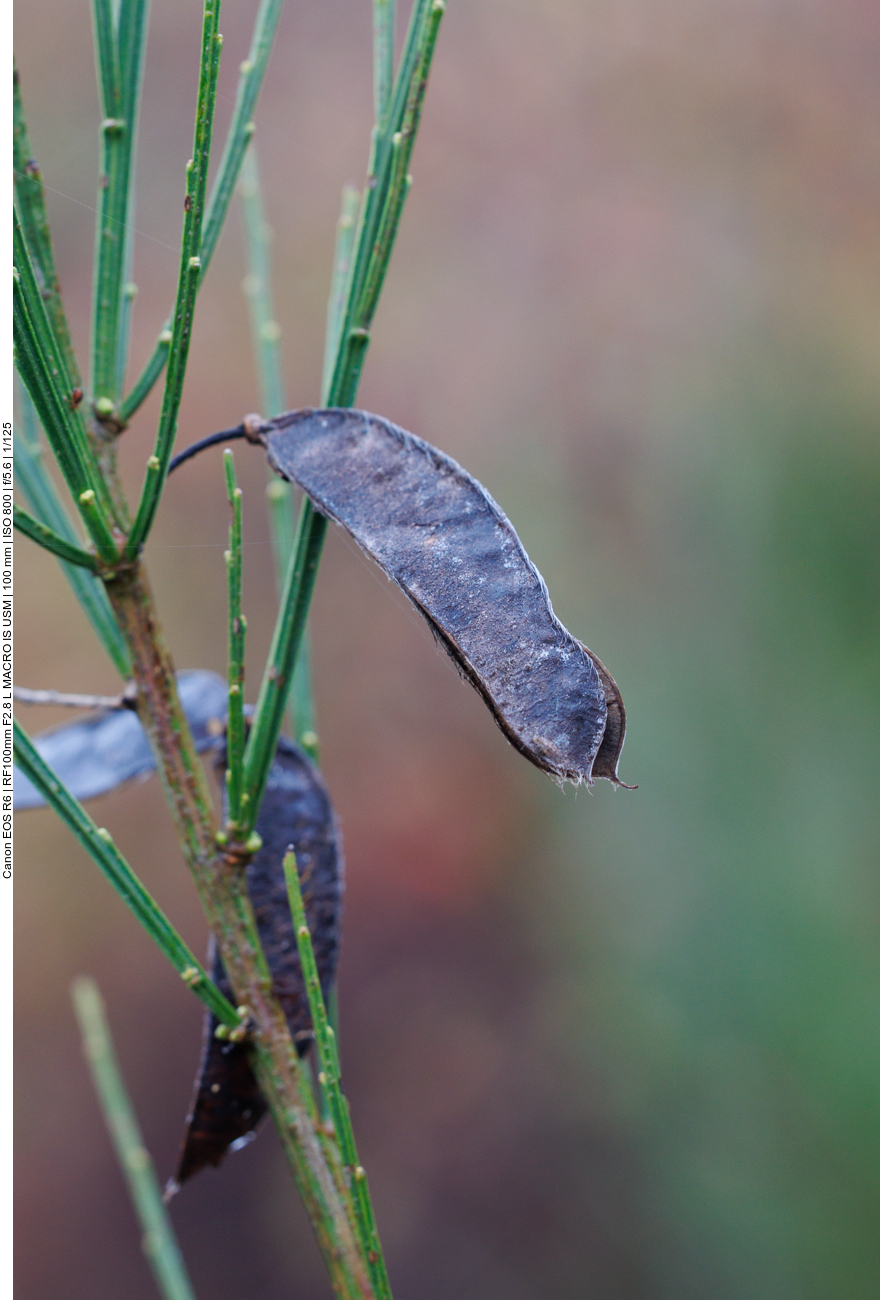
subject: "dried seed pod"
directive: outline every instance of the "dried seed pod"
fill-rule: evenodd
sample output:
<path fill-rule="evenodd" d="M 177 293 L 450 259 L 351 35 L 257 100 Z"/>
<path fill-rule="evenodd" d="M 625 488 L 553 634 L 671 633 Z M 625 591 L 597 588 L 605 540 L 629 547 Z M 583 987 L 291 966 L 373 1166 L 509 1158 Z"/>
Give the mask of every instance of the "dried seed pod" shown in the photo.
<path fill-rule="evenodd" d="M 339 949 L 344 876 L 341 837 L 330 799 L 317 768 L 293 742 L 281 737 L 272 766 L 256 828 L 264 843 L 245 871 L 262 945 L 273 977 L 273 984 L 300 1055 L 306 1051 L 312 1039 L 311 1020 L 297 951 L 283 871 L 283 856 L 292 843 L 324 996 L 328 998 L 334 982 Z M 205 1022 L 203 1051 L 178 1169 L 168 1189 L 170 1194 L 205 1165 L 219 1165 L 231 1145 L 249 1141 L 267 1108 L 252 1071 L 245 1045 L 215 1038 L 218 1021 L 208 1013 Z M 230 1000 L 234 998 L 218 955 L 213 953 L 213 976 Z"/>
<path fill-rule="evenodd" d="M 137 714 L 127 707 L 111 711 L 102 710 L 88 713 L 71 723 L 44 731 L 34 738 L 35 747 L 47 764 L 77 799 L 86 800 L 108 792 L 129 780 L 149 775 L 155 768 L 153 756 Z M 228 686 L 218 674 L 200 670 L 179 672 L 177 679 L 179 695 L 199 750 L 204 751 L 219 743 L 226 717 Z M 15 767 L 13 802 L 16 811 L 44 805 L 44 799 L 24 774 Z"/>
<path fill-rule="evenodd" d="M 618 784 L 617 765 L 624 738 L 625 716 L 619 691 L 607 670 L 555 617 L 544 581 L 532 564 L 510 522 L 486 490 L 457 463 L 436 448 L 378 416 L 351 409 L 304 409 L 279 416 L 246 435 L 264 442 L 270 465 L 279 475 L 300 485 L 320 511 L 344 527 L 412 601 L 463 675 L 478 690 L 511 743 L 531 761 L 558 780 L 587 781 L 598 775 Z"/>

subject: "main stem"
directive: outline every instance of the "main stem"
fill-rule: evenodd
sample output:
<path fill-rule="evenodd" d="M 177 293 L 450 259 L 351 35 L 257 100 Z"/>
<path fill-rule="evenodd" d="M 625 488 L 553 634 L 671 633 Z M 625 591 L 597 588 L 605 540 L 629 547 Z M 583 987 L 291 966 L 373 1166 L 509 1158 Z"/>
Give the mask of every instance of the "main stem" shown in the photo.
<path fill-rule="evenodd" d="M 207 780 L 178 698 L 174 671 L 142 565 L 139 561 L 106 582 L 107 592 L 131 656 L 138 693 L 138 713 L 152 748 L 188 867 L 194 879 L 209 924 L 216 937 L 225 968 L 239 1004 L 248 1008 L 252 1024 L 251 1054 L 254 1070 L 271 1112 L 312 1224 L 336 1295 L 346 1300 L 372 1300 L 374 1295 L 367 1266 L 358 1249 L 349 1190 L 338 1148 L 321 1127 L 308 1077 L 297 1057 L 281 1006 L 272 993 L 271 976 L 262 950 L 246 886 L 243 860 L 220 852 L 215 839 L 218 828 Z"/>

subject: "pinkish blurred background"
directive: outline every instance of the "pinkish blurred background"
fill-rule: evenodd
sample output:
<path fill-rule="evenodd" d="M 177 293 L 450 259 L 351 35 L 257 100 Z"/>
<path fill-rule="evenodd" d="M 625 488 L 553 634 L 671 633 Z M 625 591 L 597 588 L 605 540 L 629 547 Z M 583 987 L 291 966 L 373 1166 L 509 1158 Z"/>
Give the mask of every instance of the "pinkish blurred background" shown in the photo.
<path fill-rule="evenodd" d="M 413 167 L 415 179 L 369 353 L 359 401 L 446 449 L 482 479 L 516 523 L 565 623 L 605 660 L 621 685 L 631 721 L 621 772 L 639 791 L 561 792 L 511 750 L 402 598 L 337 531 L 331 536 L 315 602 L 314 661 L 323 765 L 345 827 L 349 886 L 340 988 L 342 1056 L 361 1152 L 369 1172 L 395 1290 L 405 1300 L 872 1300 L 880 1291 L 880 878 L 878 874 L 880 490 L 880 9 L 862 0 L 449 1 Z M 134 1222 L 81 1058 L 67 987 L 80 971 L 100 979 L 128 1082 L 161 1177 L 173 1168 L 199 1049 L 200 1009 L 54 817 L 44 810 L 18 820 L 18 1283 L 21 1300 L 154 1296 Z M 363 178 L 371 116 L 369 0 L 289 0 L 257 116 L 290 406 L 317 401 L 333 232 L 342 182 Z M 87 3 L 35 0 L 19 9 L 17 60 L 76 342 L 86 360 L 98 117 Z M 197 1293 L 204 1300 L 326 1297 L 329 1289 L 274 1135 L 270 1133 L 185 1189 L 172 1210 Z M 132 380 L 172 302 L 195 95 L 200 5 L 153 0 L 139 159 Z M 206 455 L 171 482 L 147 556 L 178 666 L 223 669 L 226 510 L 219 459 Z M 201 294 L 180 430 L 180 444 L 237 421 L 258 402 L 244 305 L 241 218 L 236 206 Z M 17 680 L 27 686 L 112 692 L 117 685 L 53 562 L 19 545 Z M 201 950 L 205 929 L 154 781 L 120 791 L 94 807 L 188 940 Z M 245 494 L 250 693 L 254 696 L 275 610 L 260 455 L 236 452 Z M 218 135 L 225 128 L 256 5 L 226 3 Z M 123 461 L 133 491 L 152 444 L 157 394 L 124 437 Z M 22 710 L 31 731 L 58 716 Z"/>

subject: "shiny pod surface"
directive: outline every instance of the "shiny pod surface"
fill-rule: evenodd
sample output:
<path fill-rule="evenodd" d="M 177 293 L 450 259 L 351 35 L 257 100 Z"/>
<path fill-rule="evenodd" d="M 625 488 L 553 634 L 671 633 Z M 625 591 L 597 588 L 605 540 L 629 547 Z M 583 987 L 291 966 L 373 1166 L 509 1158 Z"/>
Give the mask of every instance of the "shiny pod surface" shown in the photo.
<path fill-rule="evenodd" d="M 311 1041 L 312 1029 L 283 873 L 283 857 L 291 843 L 294 847 L 303 897 L 324 996 L 328 998 L 334 982 L 339 950 L 344 877 L 341 837 L 331 802 L 318 769 L 298 747 L 282 736 L 272 765 L 257 825 L 263 844 L 246 869 L 247 883 L 263 947 L 294 1042 L 302 1055 Z M 205 1165 L 219 1165 L 231 1145 L 247 1141 L 266 1112 L 266 1105 L 250 1066 L 246 1046 L 215 1038 L 216 1018 L 206 1015 L 203 1050 L 178 1168 L 169 1188 L 172 1192 Z M 214 977 L 231 1000 L 233 996 L 218 956 L 213 953 Z"/>
<path fill-rule="evenodd" d="M 300 485 L 320 511 L 342 526 L 414 603 L 466 679 L 478 690 L 511 743 L 531 761 L 558 780 L 587 781 L 600 775 L 619 785 L 616 770 L 626 725 L 620 693 L 606 669 L 567 631 L 554 614 L 545 583 L 527 555 L 511 523 L 482 485 L 446 454 L 381 417 L 350 409 L 303 409 L 263 422 L 255 436 L 265 444 L 270 465 L 279 475 Z M 609 730 L 609 702 L 615 717 Z"/>
<path fill-rule="evenodd" d="M 90 712 L 70 723 L 39 733 L 32 739 L 37 751 L 59 779 L 78 800 L 86 800 L 108 792 L 127 781 L 152 774 L 155 765 L 146 735 L 136 713 L 128 708 Z M 227 709 L 228 686 L 219 675 L 205 670 L 181 671 L 177 677 L 179 695 L 200 753 L 217 744 L 223 730 Z M 16 811 L 44 805 L 44 799 L 24 774 L 16 767 L 14 771 L 13 806 Z"/>

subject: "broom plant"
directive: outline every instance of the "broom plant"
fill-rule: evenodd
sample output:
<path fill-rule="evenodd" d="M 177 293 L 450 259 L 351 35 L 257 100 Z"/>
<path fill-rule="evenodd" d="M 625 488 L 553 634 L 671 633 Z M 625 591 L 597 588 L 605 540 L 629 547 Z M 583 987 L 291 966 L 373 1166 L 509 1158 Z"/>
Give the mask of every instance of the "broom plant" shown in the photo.
<path fill-rule="evenodd" d="M 308 615 L 328 522 L 304 497 L 294 526 L 288 485 L 273 481 L 268 496 L 280 583 L 279 609 L 268 659 L 247 736 L 242 708 L 244 620 L 241 610 L 241 499 L 230 456 L 225 464 L 233 516 L 229 553 L 229 783 L 226 821 L 221 825 L 185 713 L 141 552 L 152 531 L 171 461 L 200 289 L 238 183 L 242 187 L 248 239 L 249 297 L 264 415 L 277 415 L 284 403 L 268 265 L 268 247 L 252 145 L 254 111 L 280 16 L 281 0 L 261 0 L 213 188 L 208 192 L 218 71 L 221 57 L 220 0 L 204 0 L 192 158 L 187 165 L 179 273 L 174 304 L 141 375 L 126 389 L 129 331 L 135 288 L 130 284 L 137 134 L 148 17 L 148 0 L 92 0 L 92 20 L 102 119 L 89 360 L 82 367 L 74 353 L 57 276 L 40 172 L 31 155 L 19 78 L 14 75 L 14 342 L 23 395 L 14 455 L 25 506 L 15 510 L 15 528 L 55 555 L 103 647 L 128 688 L 153 753 L 171 817 L 235 998 L 230 1002 L 182 940 L 118 850 L 41 758 L 25 731 L 15 726 L 15 759 L 117 890 L 191 990 L 209 1006 L 228 1038 L 244 1043 L 315 1232 L 335 1294 L 352 1300 L 392 1300 L 364 1172 L 358 1161 L 339 1077 L 334 1037 L 316 977 L 305 980 L 320 1053 L 320 1090 L 294 1046 L 259 938 L 243 870 L 260 845 L 255 826 L 290 695 L 297 737 L 313 755 L 317 742 L 304 646 Z M 321 406 L 352 406 L 410 181 L 409 170 L 444 0 L 415 0 L 395 72 L 393 0 L 374 0 L 375 120 L 363 193 L 344 192 L 329 299 Z M 103 1103 L 144 1227 L 157 1281 L 166 1296 L 190 1296 L 191 1291 L 115 1066 L 95 989 L 81 983 L 75 1000 Z M 118 441 L 149 393 L 161 380 L 164 388 L 154 442 L 137 501 L 127 501 L 117 470 Z M 306 976 L 314 967 L 295 872 L 287 871 Z M 70 498 L 64 503 L 44 460 L 49 450 Z"/>

